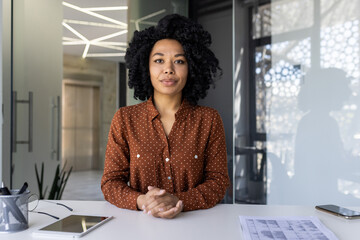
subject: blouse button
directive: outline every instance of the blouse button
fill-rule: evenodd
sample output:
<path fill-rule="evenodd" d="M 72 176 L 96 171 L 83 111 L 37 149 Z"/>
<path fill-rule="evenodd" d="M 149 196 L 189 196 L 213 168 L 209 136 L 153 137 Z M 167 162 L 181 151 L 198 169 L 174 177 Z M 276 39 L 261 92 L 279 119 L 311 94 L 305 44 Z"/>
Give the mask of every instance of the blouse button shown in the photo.
<path fill-rule="evenodd" d="M 165 159 L 167 163 L 169 160 L 169 158 L 168 158 Z"/>
<path fill-rule="evenodd" d="M 171 178 L 172 177 L 168 176 L 168 180 L 171 180 Z"/>
<path fill-rule="evenodd" d="M 194 158 L 197 159 L 198 159 L 198 155 L 195 155 Z"/>
<path fill-rule="evenodd" d="M 140 156 L 141 155 L 137 154 L 137 158 L 140 158 Z"/>

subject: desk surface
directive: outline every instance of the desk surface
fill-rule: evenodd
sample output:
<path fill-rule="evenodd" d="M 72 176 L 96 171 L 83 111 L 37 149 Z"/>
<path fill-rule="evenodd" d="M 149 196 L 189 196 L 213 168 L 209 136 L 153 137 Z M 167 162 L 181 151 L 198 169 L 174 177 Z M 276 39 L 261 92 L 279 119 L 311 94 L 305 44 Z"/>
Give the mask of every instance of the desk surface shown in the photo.
<path fill-rule="evenodd" d="M 114 216 L 114 219 L 94 230 L 80 239 L 88 240 L 111 239 L 142 239 L 171 240 L 198 239 L 217 240 L 224 239 L 233 240 L 243 240 L 238 215 L 257 216 L 317 216 L 325 226 L 335 233 L 338 238 L 342 240 L 353 240 L 355 236 L 360 236 L 360 220 L 346 220 L 341 218 L 317 211 L 314 207 L 296 206 L 245 205 L 238 205 L 220 204 L 211 209 L 181 213 L 177 218 L 169 220 L 156 218 L 146 215 L 139 211 L 135 211 L 120 209 L 104 201 L 60 201 L 74 209 L 73 214 L 101 214 Z M 32 232 L 56 220 L 48 216 L 35 213 L 29 213 L 29 229 L 16 233 L 0 233 L 1 240 L 14 239 L 36 239 L 32 236 Z M 72 213 L 60 206 L 55 205 L 51 203 L 40 201 L 36 211 L 44 211 L 62 218 Z M 355 210 L 360 210 L 360 207 L 351 208 Z"/>

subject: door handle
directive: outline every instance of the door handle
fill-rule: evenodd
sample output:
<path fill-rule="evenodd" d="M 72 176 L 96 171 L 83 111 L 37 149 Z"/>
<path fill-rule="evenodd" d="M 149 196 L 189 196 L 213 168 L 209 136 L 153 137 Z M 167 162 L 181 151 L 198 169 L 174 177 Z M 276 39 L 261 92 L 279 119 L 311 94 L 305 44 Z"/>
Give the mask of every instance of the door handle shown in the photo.
<path fill-rule="evenodd" d="M 51 136 L 51 159 L 53 159 L 53 155 L 55 154 L 56 156 L 56 160 L 59 161 L 60 159 L 60 133 L 61 109 L 60 96 L 56 96 L 56 104 L 52 98 L 51 124 L 51 132 L 50 130 Z M 55 121 L 57 126 L 56 125 L 56 130 L 55 127 Z M 54 117 L 54 114 L 56 114 L 56 117 Z M 55 139 L 54 135 L 56 135 Z"/>
<path fill-rule="evenodd" d="M 13 91 L 12 103 L 13 107 L 13 116 L 12 141 L 12 151 L 15 152 L 17 151 L 17 144 L 28 144 L 28 152 L 32 152 L 33 148 L 33 92 L 29 91 L 29 99 L 27 100 L 18 100 L 17 97 L 17 92 Z M 22 140 L 18 141 L 17 138 L 17 104 L 28 104 L 28 134 L 28 140 Z"/>

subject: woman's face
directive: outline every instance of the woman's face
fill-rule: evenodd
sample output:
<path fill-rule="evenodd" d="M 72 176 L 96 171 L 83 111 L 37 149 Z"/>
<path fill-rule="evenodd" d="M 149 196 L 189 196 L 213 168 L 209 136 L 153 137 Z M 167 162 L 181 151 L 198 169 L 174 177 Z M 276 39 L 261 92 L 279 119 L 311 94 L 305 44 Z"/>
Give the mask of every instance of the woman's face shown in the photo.
<path fill-rule="evenodd" d="M 188 72 L 188 64 L 186 60 L 182 46 L 178 41 L 171 39 L 162 39 L 155 43 L 149 57 L 149 67 L 151 82 L 154 89 L 154 95 L 165 95 L 176 96 L 182 93 L 182 90 L 186 84 Z"/>

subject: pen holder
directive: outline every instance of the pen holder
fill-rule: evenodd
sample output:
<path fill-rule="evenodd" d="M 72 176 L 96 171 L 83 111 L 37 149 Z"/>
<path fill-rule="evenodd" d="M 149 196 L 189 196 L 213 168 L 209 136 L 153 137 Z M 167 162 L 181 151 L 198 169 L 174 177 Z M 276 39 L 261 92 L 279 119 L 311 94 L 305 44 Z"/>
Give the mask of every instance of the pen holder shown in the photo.
<path fill-rule="evenodd" d="M 28 190 L 21 194 L 17 194 L 19 190 L 11 190 L 11 195 L 0 195 L 0 232 L 15 232 L 24 230 L 28 228 L 28 196 L 30 192 Z"/>

